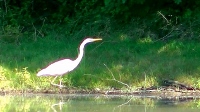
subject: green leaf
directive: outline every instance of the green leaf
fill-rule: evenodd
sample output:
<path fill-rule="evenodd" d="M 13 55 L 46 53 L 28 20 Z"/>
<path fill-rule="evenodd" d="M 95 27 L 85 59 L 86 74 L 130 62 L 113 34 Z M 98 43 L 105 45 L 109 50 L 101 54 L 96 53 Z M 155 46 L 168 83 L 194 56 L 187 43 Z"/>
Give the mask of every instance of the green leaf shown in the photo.
<path fill-rule="evenodd" d="M 179 4 L 183 1 L 181 0 L 175 0 L 173 1 L 177 4 Z"/>
<path fill-rule="evenodd" d="M 122 0 L 123 5 L 126 1 L 127 0 Z"/>
<path fill-rule="evenodd" d="M 110 0 L 104 0 L 104 2 L 105 6 L 110 5 L 108 4 L 112 1 Z"/>

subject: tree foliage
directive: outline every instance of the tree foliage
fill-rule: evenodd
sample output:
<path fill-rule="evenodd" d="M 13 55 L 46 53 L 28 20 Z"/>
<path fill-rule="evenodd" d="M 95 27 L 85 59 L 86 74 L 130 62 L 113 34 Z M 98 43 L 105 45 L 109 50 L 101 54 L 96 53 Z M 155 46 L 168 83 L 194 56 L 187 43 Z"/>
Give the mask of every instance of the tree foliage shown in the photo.
<path fill-rule="evenodd" d="M 49 24 L 61 23 L 68 24 L 72 20 L 79 20 L 79 24 L 87 23 L 105 19 L 108 18 L 112 21 L 116 21 L 117 23 L 125 25 L 130 23 L 130 21 L 136 18 L 146 19 L 152 20 L 152 18 L 156 18 L 157 12 L 161 12 L 165 15 L 165 19 L 177 22 L 176 17 L 180 21 L 187 21 L 192 19 L 190 18 L 199 18 L 199 9 L 200 1 L 196 0 L 190 0 L 192 1 L 184 0 L 126 0 L 90 0 L 92 1 L 84 0 L 41 0 L 2 0 L 0 3 L 1 6 L 0 11 L 0 25 L 5 26 L 10 25 L 16 27 L 16 26 L 29 27 L 35 25 L 41 25 L 44 21 Z M 158 25 L 163 23 L 161 22 L 156 24 Z"/>
<path fill-rule="evenodd" d="M 59 21 L 65 21 L 65 18 L 71 18 L 82 15 L 95 16 L 99 16 L 99 15 L 103 16 L 105 15 L 109 17 L 113 17 L 117 19 L 125 19 L 123 20 L 129 19 L 136 16 L 138 17 L 143 16 L 143 17 L 147 17 L 151 14 L 149 13 L 154 13 L 161 10 L 165 11 L 169 13 L 177 13 L 181 16 L 186 13 L 187 13 L 188 10 L 193 10 L 200 7 L 198 7 L 200 3 L 200 2 L 196 0 L 189 1 L 185 0 L 161 0 L 163 1 L 157 0 L 102 0 L 104 1 L 98 0 L 94 0 L 90 1 L 84 0 L 52 0 L 50 1 L 46 0 L 40 1 L 42 0 L 3 0 L 5 1 L 1 1 L 1 16 L 6 17 L 5 19 L 13 24 L 14 24 L 13 18 L 14 19 L 18 22 L 25 20 L 27 21 L 30 20 L 34 21 L 43 18 L 48 18 L 50 22 L 51 20 L 52 22 Z"/>

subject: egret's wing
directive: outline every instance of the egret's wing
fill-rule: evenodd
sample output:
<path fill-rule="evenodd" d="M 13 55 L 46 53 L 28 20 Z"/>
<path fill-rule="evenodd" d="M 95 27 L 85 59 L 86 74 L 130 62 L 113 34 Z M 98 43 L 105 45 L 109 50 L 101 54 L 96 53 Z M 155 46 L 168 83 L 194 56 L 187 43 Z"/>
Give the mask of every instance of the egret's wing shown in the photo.
<path fill-rule="evenodd" d="M 39 71 L 37 75 L 40 76 L 54 76 L 63 75 L 71 71 L 75 68 L 74 65 L 73 61 L 69 59 L 62 59 L 64 60 L 60 60 L 51 64 L 44 69 L 43 68 L 40 72 Z"/>

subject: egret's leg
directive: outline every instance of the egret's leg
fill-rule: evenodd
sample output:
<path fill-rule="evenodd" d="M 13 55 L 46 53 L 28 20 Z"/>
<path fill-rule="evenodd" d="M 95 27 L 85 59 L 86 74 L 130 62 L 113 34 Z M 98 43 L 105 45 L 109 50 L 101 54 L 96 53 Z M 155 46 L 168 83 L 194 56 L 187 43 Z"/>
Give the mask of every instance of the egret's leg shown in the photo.
<path fill-rule="evenodd" d="M 55 84 L 54 83 L 55 79 L 59 76 L 57 76 L 51 81 L 51 85 L 57 85 Z"/>
<path fill-rule="evenodd" d="M 62 88 L 63 87 L 67 87 L 63 85 L 62 84 L 62 76 L 60 76 L 60 83 L 59 87 Z"/>
<path fill-rule="evenodd" d="M 58 76 L 57 76 L 51 81 L 51 85 L 57 86 L 61 88 L 66 86 L 62 85 L 61 75 L 60 78 L 60 84 L 55 84 L 54 82 Z"/>
<path fill-rule="evenodd" d="M 62 84 L 62 76 L 60 76 L 60 87 Z"/>

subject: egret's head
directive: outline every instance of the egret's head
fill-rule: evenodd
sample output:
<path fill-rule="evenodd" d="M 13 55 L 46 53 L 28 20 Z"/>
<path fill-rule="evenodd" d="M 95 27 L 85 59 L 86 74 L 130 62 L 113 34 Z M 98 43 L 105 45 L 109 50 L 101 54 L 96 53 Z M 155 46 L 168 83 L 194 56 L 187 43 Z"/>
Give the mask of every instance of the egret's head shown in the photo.
<path fill-rule="evenodd" d="M 88 43 L 102 40 L 102 38 L 96 38 L 88 37 L 84 40 L 83 41 L 81 44 L 79 49 L 84 49 L 84 46 Z"/>
<path fill-rule="evenodd" d="M 87 43 L 91 42 L 98 41 L 102 40 L 102 38 L 97 38 L 87 37 L 84 41 Z"/>

